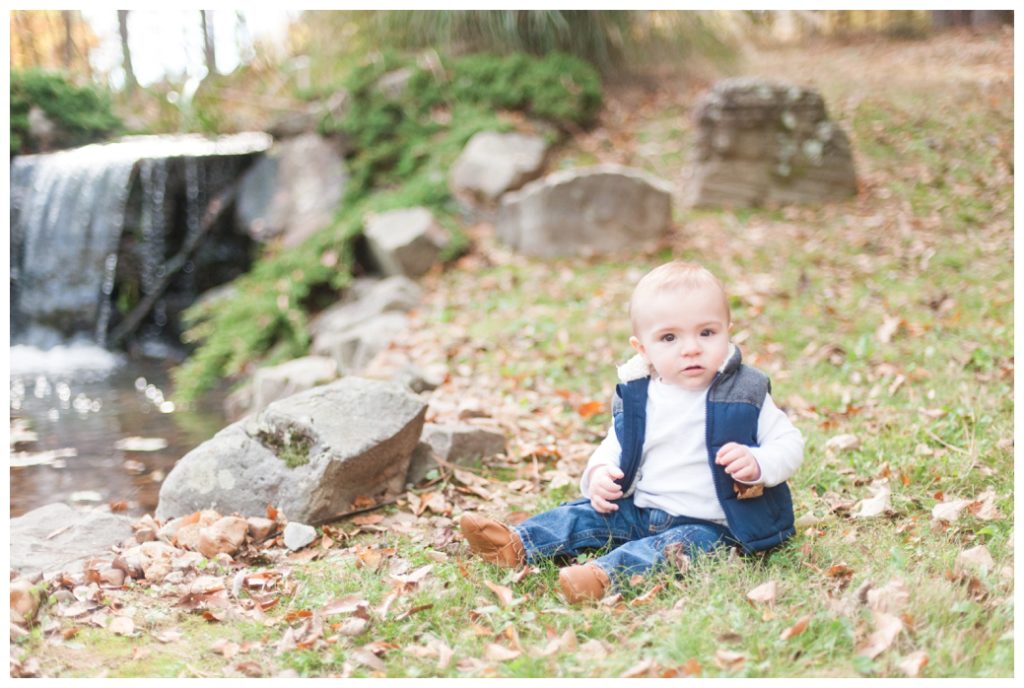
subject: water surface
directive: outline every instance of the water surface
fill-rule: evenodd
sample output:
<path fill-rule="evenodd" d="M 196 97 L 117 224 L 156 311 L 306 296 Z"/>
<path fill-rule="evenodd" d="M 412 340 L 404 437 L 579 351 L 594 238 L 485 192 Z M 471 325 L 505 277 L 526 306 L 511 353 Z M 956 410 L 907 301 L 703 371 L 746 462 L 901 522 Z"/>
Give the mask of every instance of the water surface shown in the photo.
<path fill-rule="evenodd" d="M 210 393 L 194 409 L 183 409 L 170 395 L 169 364 L 147 361 L 132 361 L 92 345 L 60 346 L 47 351 L 24 346 L 12 346 L 10 384 L 12 441 L 22 435 L 21 426 L 37 438 L 11 447 L 10 512 L 11 518 L 48 503 L 64 502 L 83 509 L 114 503 L 132 516 L 155 512 L 161 483 L 178 459 L 228 424 L 221 407 L 226 389 Z M 118 448 L 118 443 L 133 437 L 152 441 L 129 443 L 142 449 L 166 443 L 165 447 L 152 451 Z"/>

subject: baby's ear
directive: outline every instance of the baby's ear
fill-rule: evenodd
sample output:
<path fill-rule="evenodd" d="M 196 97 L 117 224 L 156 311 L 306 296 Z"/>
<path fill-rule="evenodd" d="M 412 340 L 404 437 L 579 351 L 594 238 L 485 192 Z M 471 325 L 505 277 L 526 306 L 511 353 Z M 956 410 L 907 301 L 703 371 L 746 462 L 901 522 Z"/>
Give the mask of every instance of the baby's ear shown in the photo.
<path fill-rule="evenodd" d="M 646 357 L 645 352 L 644 346 L 637 337 L 631 335 L 629 342 L 633 349 L 642 355 Z"/>

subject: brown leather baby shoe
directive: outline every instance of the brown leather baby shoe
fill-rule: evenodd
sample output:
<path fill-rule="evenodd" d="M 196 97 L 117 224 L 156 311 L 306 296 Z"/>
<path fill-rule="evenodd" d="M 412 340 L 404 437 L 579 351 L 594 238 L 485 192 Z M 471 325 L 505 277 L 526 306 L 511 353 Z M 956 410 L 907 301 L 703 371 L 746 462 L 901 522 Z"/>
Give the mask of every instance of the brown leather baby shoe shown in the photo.
<path fill-rule="evenodd" d="M 606 596 L 610 588 L 610 581 L 608 575 L 598 566 L 594 564 L 572 565 L 559 571 L 559 581 L 562 593 L 565 598 L 569 603 L 574 604 L 589 600 L 599 600 Z"/>
<path fill-rule="evenodd" d="M 472 513 L 464 513 L 460 521 L 460 528 L 472 551 L 487 561 L 505 567 L 518 567 L 525 563 L 525 551 L 520 537 L 507 526 L 497 521 Z"/>

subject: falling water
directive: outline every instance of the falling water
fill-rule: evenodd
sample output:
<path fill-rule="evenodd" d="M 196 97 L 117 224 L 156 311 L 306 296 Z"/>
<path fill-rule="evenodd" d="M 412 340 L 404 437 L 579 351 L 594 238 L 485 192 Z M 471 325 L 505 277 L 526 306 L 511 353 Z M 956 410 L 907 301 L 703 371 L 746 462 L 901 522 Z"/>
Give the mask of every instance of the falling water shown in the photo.
<path fill-rule="evenodd" d="M 143 189 L 140 222 L 143 294 L 150 294 L 159 284 L 167 246 L 169 214 L 167 193 L 170 161 L 185 159 L 187 180 L 187 232 L 197 232 L 206 195 L 204 167 L 197 159 L 250 155 L 267 149 L 271 138 L 263 133 L 248 133 L 211 140 L 198 136 L 129 137 L 113 143 L 93 145 L 51 154 L 14 157 L 11 169 L 11 233 L 12 341 L 47 349 L 62 343 L 85 340 L 103 346 L 112 315 L 111 297 L 118 269 L 118 249 L 127 224 L 126 212 L 133 182 L 136 178 Z M 162 303 L 155 309 L 155 322 L 167 321 Z"/>

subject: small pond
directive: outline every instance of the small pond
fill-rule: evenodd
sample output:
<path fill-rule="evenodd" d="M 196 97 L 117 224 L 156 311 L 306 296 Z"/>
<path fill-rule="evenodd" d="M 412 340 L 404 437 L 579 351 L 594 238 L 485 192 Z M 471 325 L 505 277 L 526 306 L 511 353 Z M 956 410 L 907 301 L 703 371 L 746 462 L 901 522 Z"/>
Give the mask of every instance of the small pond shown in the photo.
<path fill-rule="evenodd" d="M 170 398 L 169 363 L 131 360 L 92 345 L 72 345 L 43 351 L 27 346 L 11 346 L 10 395 L 11 434 L 10 465 L 10 514 L 12 518 L 51 502 L 64 502 L 81 509 L 110 504 L 131 516 L 155 512 L 161 483 L 177 460 L 228 424 L 221 405 L 227 389 L 210 393 L 192 409 L 183 409 Z"/>

